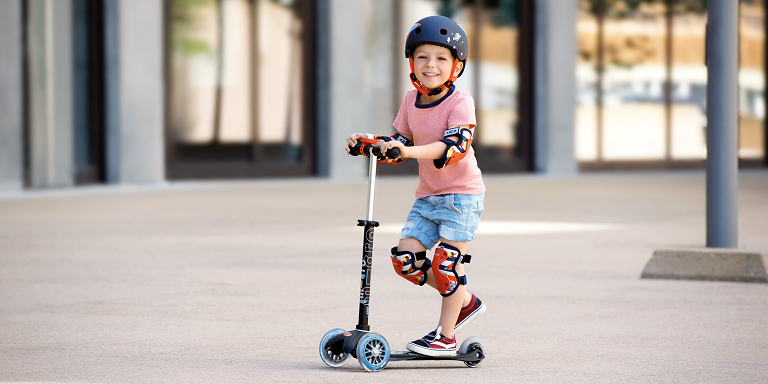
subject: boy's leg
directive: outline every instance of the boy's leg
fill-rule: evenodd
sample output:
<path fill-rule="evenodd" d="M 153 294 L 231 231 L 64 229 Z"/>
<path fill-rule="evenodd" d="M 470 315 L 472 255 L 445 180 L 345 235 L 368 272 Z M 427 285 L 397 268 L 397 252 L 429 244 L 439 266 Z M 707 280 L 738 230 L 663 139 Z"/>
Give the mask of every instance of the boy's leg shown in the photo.
<path fill-rule="evenodd" d="M 426 251 L 427 249 L 420 241 L 414 238 L 406 238 L 400 240 L 398 244 L 398 250 L 402 251 L 419 252 Z M 463 298 L 461 307 L 468 305 L 471 299 L 471 294 L 467 292 L 465 287 L 460 285 L 461 293 L 458 291 L 449 297 L 459 297 Z M 463 254 L 465 253 L 469 242 L 454 242 L 440 238 L 441 241 L 457 247 Z M 436 281 L 433 272 L 430 268 L 427 272 L 428 278 L 426 284 L 432 288 L 437 289 Z M 459 264 L 457 267 L 457 271 L 460 275 L 464 275 L 463 265 Z M 421 267 L 425 261 L 421 260 L 414 263 L 415 267 Z M 453 329 L 453 325 L 449 328 Z"/>
<path fill-rule="evenodd" d="M 442 298 L 441 313 L 439 323 L 443 331 L 441 332 L 447 337 L 453 337 L 455 327 L 461 310 L 471 303 L 473 295 L 467 291 L 466 286 L 460 285 L 454 294 L 450 296 Z M 406 238 L 400 240 L 398 244 L 398 250 L 402 251 L 419 252 L 428 250 L 420 241 L 414 238 Z M 453 246 L 457 248 L 462 254 L 466 254 L 469 242 L 456 242 L 440 238 L 440 241 Z M 427 270 L 427 280 L 426 284 L 437 290 L 436 280 L 432 268 Z M 465 276 L 463 264 L 456 264 L 456 270 L 459 276 Z M 415 262 L 414 266 L 418 268 L 422 266 L 425 261 L 421 260 Z"/>
<path fill-rule="evenodd" d="M 470 303 L 472 296 L 466 289 L 465 285 L 459 285 L 456 291 L 452 295 L 442 298 L 442 302 L 440 318 L 438 325 L 442 327 L 442 332 L 446 337 L 451 338 L 454 336 L 454 327 L 458 318 L 462 307 Z M 466 252 L 469 242 L 459 242 L 451 241 L 441 238 L 441 242 L 451 245 L 457 248 L 462 254 L 466 254 Z M 429 270 L 427 284 L 436 289 L 435 279 L 431 269 Z M 460 263 L 456 265 L 456 271 L 459 276 L 465 276 L 463 265 Z"/>
<path fill-rule="evenodd" d="M 408 237 L 410 238 L 405 238 L 400 240 L 398 244 L 398 250 L 402 251 L 419 252 L 426 251 L 427 249 L 420 241 L 412 237 Z M 424 263 L 421 260 L 417 266 L 422 266 L 420 265 Z"/>

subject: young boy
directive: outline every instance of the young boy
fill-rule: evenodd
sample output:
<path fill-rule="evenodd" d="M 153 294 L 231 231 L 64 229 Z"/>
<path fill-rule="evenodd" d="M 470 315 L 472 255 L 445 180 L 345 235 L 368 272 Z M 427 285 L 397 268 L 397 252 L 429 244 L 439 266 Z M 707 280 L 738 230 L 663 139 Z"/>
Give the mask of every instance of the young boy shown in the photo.
<path fill-rule="evenodd" d="M 408 158 L 418 159 L 420 183 L 416 191 L 416 200 L 401 234 L 399 244 L 392 249 L 392 262 L 396 272 L 409 281 L 420 286 L 426 284 L 435 289 L 443 296 L 440 316 L 437 328 L 422 338 L 408 343 L 407 350 L 433 357 L 456 354 L 455 333 L 485 311 L 486 307 L 476 296 L 467 292 L 463 264 L 470 260 L 465 254 L 483 211 L 484 185 L 471 144 L 473 131 L 476 124 L 473 98 L 467 93 L 452 84 L 463 73 L 468 54 L 468 41 L 465 31 L 453 20 L 440 16 L 431 16 L 421 20 L 412 27 L 406 40 L 405 53 L 411 65 L 410 78 L 416 90 L 409 91 L 404 98 L 394 123 L 397 133 L 391 137 L 378 137 L 383 153 L 390 148 L 399 147 L 400 157 L 386 162 L 401 162 Z M 363 134 L 357 132 L 347 139 L 348 146 L 354 146 Z M 426 251 L 436 245 L 433 260 L 426 259 Z"/>

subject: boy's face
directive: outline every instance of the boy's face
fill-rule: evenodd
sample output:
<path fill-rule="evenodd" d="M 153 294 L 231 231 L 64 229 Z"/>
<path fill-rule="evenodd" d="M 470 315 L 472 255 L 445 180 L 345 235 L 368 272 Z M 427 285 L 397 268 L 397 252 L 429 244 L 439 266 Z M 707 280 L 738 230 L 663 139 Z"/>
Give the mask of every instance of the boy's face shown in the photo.
<path fill-rule="evenodd" d="M 424 88 L 431 90 L 438 88 L 451 78 L 451 68 L 454 62 L 454 57 L 449 49 L 441 46 L 426 44 L 422 44 L 415 48 L 412 56 L 414 67 L 414 73 L 416 77 L 421 83 Z M 454 71 L 454 75 L 458 75 L 461 71 L 463 64 L 459 62 Z"/>

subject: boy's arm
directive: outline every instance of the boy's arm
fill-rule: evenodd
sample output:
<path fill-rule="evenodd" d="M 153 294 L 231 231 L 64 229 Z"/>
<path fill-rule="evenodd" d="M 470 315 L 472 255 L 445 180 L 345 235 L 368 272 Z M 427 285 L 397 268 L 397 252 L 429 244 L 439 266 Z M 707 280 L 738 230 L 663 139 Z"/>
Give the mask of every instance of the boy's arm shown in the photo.
<path fill-rule="evenodd" d="M 443 157 L 448 145 L 440 141 L 424 145 L 407 147 L 397 141 L 390 141 L 381 145 L 382 151 L 383 152 L 390 148 L 397 147 L 400 149 L 400 157 L 403 158 L 427 159 L 429 160 L 440 159 Z M 455 141 L 459 140 L 460 136 L 456 135 L 447 137 L 447 138 Z M 460 128 L 465 128 L 470 129 L 470 125 L 461 125 Z M 412 137 L 405 137 L 412 141 Z"/>

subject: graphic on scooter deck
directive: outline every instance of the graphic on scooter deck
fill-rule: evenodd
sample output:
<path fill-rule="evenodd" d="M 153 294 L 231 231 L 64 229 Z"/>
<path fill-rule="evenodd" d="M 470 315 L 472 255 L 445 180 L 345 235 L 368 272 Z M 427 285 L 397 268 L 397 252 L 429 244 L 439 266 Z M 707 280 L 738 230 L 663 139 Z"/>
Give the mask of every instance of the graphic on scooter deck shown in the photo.
<path fill-rule="evenodd" d="M 329 331 L 322 338 L 319 347 L 319 352 L 324 363 L 331 367 L 340 367 L 353 357 L 357 359 L 361 366 L 369 372 L 375 372 L 384 368 L 389 361 L 424 360 L 451 360 L 460 361 L 470 368 L 477 367 L 485 357 L 482 345 L 482 340 L 476 337 L 469 337 L 462 343 L 456 354 L 447 356 L 429 356 L 410 351 L 391 351 L 385 338 L 378 333 L 370 332 L 368 321 L 368 311 L 370 303 L 370 293 L 374 229 L 380 224 L 373 220 L 373 206 L 377 160 L 384 158 L 394 159 L 399 157 L 399 148 L 392 148 L 383 155 L 379 148 L 374 146 L 376 142 L 371 135 L 349 151 L 353 155 L 367 154 L 369 158 L 368 206 L 365 220 L 358 220 L 358 226 L 364 227 L 364 238 L 360 284 L 359 317 L 356 329 L 348 331 L 341 328 L 336 328 Z"/>

